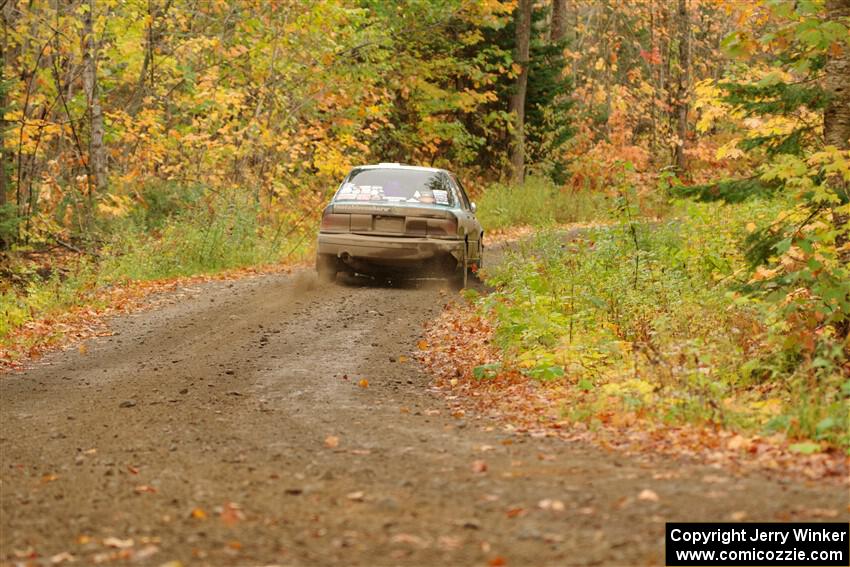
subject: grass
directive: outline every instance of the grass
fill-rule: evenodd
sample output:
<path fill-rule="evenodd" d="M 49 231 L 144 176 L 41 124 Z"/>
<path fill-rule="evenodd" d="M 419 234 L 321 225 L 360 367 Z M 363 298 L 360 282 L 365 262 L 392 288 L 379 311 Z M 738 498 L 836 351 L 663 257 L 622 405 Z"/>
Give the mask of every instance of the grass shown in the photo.
<path fill-rule="evenodd" d="M 478 217 L 485 229 L 492 230 L 524 225 L 535 226 L 542 226 L 600 219 L 606 215 L 611 206 L 611 199 L 604 194 L 585 191 L 578 192 L 561 190 L 545 179 L 531 177 L 521 186 L 495 184 L 486 191 L 478 202 Z"/>
<path fill-rule="evenodd" d="M 123 280 L 146 280 L 214 273 L 230 269 L 275 263 L 285 259 L 286 254 L 297 255 L 304 253 L 304 246 L 298 245 L 298 240 L 311 231 L 312 225 L 305 227 L 296 234 L 287 234 L 289 227 L 284 221 L 276 226 L 260 222 L 260 211 L 254 204 L 245 201 L 220 203 L 214 207 L 195 207 L 184 212 L 168 222 L 154 234 L 137 225 L 130 225 L 127 230 L 115 235 L 106 250 L 107 258 L 101 267 L 100 277 L 104 281 Z"/>

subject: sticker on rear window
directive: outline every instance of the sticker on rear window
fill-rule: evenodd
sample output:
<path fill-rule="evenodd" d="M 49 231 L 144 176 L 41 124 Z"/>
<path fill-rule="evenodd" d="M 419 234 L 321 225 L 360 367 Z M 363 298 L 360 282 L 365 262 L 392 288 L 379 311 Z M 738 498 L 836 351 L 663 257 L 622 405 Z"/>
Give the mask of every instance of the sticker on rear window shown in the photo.
<path fill-rule="evenodd" d="M 448 175 L 444 171 L 421 168 L 403 168 L 364 167 L 353 169 L 335 197 L 338 201 L 369 201 L 374 202 L 423 204 L 427 205 L 454 206 L 455 198 Z"/>
<path fill-rule="evenodd" d="M 351 183 L 346 183 L 340 190 L 337 198 L 342 199 L 349 198 L 353 198 L 359 193 L 359 189 L 355 185 Z"/>

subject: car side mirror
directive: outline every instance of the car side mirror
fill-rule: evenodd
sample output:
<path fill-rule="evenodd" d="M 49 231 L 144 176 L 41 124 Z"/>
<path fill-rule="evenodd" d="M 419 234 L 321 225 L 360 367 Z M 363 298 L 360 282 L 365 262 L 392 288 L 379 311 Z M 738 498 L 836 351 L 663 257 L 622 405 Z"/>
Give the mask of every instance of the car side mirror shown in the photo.
<path fill-rule="evenodd" d="M 477 211 L 477 206 L 475 202 L 471 202 L 470 205 L 471 212 L 474 213 Z"/>

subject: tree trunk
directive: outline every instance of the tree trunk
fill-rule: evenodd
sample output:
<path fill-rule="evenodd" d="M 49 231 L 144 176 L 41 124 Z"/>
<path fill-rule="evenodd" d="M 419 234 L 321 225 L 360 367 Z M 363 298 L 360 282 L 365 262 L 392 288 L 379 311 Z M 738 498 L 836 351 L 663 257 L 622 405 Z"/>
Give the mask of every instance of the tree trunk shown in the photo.
<path fill-rule="evenodd" d="M 685 155 L 687 131 L 687 120 L 689 107 L 688 94 L 690 78 L 690 43 L 689 39 L 690 31 L 687 0 L 678 0 L 679 40 L 679 78 L 676 101 L 677 121 L 677 142 L 675 150 L 675 164 L 679 174 L 685 174 L 687 165 Z"/>
<path fill-rule="evenodd" d="M 655 28 L 656 21 L 655 12 L 655 0 L 650 0 L 650 40 L 649 44 L 650 60 L 648 63 L 648 72 L 652 86 L 650 114 L 651 125 L 650 138 L 650 158 L 654 164 L 657 147 L 657 96 L 660 89 L 660 83 L 659 76 L 655 71 L 655 55 L 656 51 Z"/>
<path fill-rule="evenodd" d="M 105 149 L 103 144 L 104 130 L 104 120 L 99 98 L 97 75 L 98 49 L 93 27 L 95 4 L 95 0 L 87 0 L 88 9 L 84 17 L 84 30 L 83 81 L 88 108 L 90 132 L 89 147 L 89 169 L 90 175 L 88 191 L 89 205 L 93 208 L 94 191 L 101 191 L 106 185 L 106 162 Z"/>
<path fill-rule="evenodd" d="M 824 136 L 826 145 L 834 146 L 840 150 L 850 150 L 850 46 L 843 44 L 840 54 L 830 57 L 826 63 L 824 87 L 830 98 L 829 102 L 824 111 Z M 839 250 L 839 261 L 850 267 L 850 215 L 834 211 L 833 221 L 837 230 L 836 246 Z M 837 22 L 850 17 L 850 0 L 827 0 L 828 20 Z M 833 174 L 828 181 L 829 185 L 841 198 L 845 206 L 850 200 L 850 183 L 839 174 Z"/>
<path fill-rule="evenodd" d="M 0 46 L 0 63 L 2 63 L 2 68 L 0 68 L 0 208 L 4 207 L 7 203 L 8 180 L 7 173 L 7 156 L 5 148 L 5 136 L 7 125 L 5 118 L 5 114 L 7 110 L 7 90 L 5 86 L 6 81 L 8 32 L 8 24 L 6 16 L 6 6 L 4 5 L 0 10 L 2 10 L 3 37 Z M 4 248 L 6 244 L 0 236 L 0 249 Z"/>
<path fill-rule="evenodd" d="M 566 21 L 567 17 L 566 8 L 566 0 L 552 0 L 552 8 L 551 31 L 550 37 L 552 42 L 555 43 L 562 41 L 566 35 Z"/>
<path fill-rule="evenodd" d="M 514 56 L 514 62 L 521 67 L 517 77 L 514 92 L 511 97 L 509 110 L 514 116 L 514 124 L 513 141 L 511 151 L 512 176 L 515 183 L 523 183 L 525 171 L 525 138 L 524 133 L 525 111 L 525 103 L 527 88 L 529 60 L 529 49 L 531 26 L 532 0 L 519 0 L 515 13 L 516 31 L 516 46 Z"/>

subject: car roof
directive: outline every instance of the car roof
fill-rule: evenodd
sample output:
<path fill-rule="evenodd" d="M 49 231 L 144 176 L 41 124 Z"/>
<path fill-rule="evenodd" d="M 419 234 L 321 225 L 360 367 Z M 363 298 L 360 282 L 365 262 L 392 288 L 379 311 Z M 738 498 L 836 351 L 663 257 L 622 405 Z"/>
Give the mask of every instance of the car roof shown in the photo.
<path fill-rule="evenodd" d="M 394 163 L 382 162 L 383 163 L 361 165 L 353 167 L 352 169 L 405 169 L 435 172 L 449 172 L 445 169 L 439 168 L 416 166 L 398 163 Z"/>

